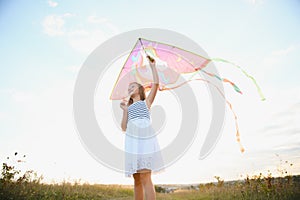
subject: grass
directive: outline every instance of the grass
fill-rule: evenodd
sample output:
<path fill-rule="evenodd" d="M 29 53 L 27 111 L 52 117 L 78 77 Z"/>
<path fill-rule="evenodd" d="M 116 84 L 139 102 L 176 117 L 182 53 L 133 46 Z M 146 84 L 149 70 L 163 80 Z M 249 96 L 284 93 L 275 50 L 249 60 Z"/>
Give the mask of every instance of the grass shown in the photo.
<path fill-rule="evenodd" d="M 1 184 L 0 195 L 0 199 L 121 199 L 124 197 L 133 197 L 133 190 L 128 188 L 123 188 L 122 186 L 110 185 L 92 185 L 86 184 L 80 185 L 67 183 L 57 184 L 45 184 L 29 182 L 30 183 L 19 183 L 13 182 L 5 185 Z"/>
<path fill-rule="evenodd" d="M 237 181 L 219 186 L 215 183 L 199 184 L 198 189 L 180 189 L 176 190 L 172 193 L 161 193 L 157 192 L 157 200 L 178 200 L 223 199 L 246 199 L 278 199 L 282 200 L 287 199 L 300 199 L 300 176 L 291 176 L 293 177 L 277 178 L 273 178 L 273 184 L 268 187 L 268 181 L 264 179 L 249 179 L 249 182 L 245 181 Z M 44 184 L 37 182 L 19 182 L 11 181 L 13 182 L 5 183 L 1 182 L 0 189 L 0 199 L 75 199 L 73 200 L 82 199 L 105 199 L 126 200 L 133 199 L 133 188 L 127 188 L 120 185 L 107 185 L 73 184 L 65 182 L 61 184 Z"/>
<path fill-rule="evenodd" d="M 273 199 L 287 200 L 300 199 L 300 175 L 288 175 L 287 170 L 281 167 L 282 177 L 272 177 L 271 172 L 265 176 L 261 174 L 250 177 L 247 175 L 244 180 L 232 181 L 225 181 L 217 176 L 214 177 L 217 181 L 213 183 L 200 184 L 187 186 L 178 185 L 172 186 L 173 192 L 167 193 L 169 186 L 163 185 L 155 185 L 157 200 L 185 200 L 218 199 L 222 200 L 241 199 L 245 200 L 252 199 L 260 199 L 264 200 Z M 72 199 L 76 200 L 83 199 L 105 199 L 126 200 L 133 199 L 133 186 L 90 184 L 83 184 L 76 182 L 73 184 L 67 182 L 48 184 L 41 183 L 42 176 L 38 177 L 32 170 L 27 171 L 23 174 L 12 166 L 4 162 L 2 165 L 0 180 L 0 199 Z"/>

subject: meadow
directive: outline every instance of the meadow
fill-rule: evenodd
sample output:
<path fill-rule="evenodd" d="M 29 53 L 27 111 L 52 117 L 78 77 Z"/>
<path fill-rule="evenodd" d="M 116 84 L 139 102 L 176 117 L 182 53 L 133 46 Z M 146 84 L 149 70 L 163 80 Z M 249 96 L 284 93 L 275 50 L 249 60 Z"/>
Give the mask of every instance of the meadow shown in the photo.
<path fill-rule="evenodd" d="M 234 181 L 224 181 L 221 177 L 215 176 L 216 181 L 211 183 L 187 185 L 155 185 L 155 188 L 158 200 L 175 200 L 226 199 L 262 199 L 260 200 L 275 199 L 281 200 L 288 199 L 300 199 L 300 175 L 290 175 L 286 169 L 281 168 L 281 176 L 273 178 L 271 173 L 264 175 L 261 173 L 257 175 L 247 176 L 243 179 Z M 133 199 L 133 186 L 119 185 L 114 185 L 92 184 L 78 182 L 72 183 L 65 181 L 61 183 L 46 184 L 42 182 L 43 176 L 37 176 L 37 173 L 31 170 L 22 173 L 13 166 L 3 162 L 2 165 L 0 180 L 0 199 L 75 199 L 103 199 L 128 200 Z"/>

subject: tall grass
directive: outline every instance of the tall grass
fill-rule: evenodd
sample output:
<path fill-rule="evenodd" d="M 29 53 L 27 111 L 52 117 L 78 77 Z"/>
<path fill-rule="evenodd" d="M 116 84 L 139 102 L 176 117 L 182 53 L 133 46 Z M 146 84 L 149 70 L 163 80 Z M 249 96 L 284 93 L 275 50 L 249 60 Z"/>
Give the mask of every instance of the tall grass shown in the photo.
<path fill-rule="evenodd" d="M 286 161 L 277 169 L 281 176 L 275 178 L 269 170 L 266 175 L 260 174 L 251 176 L 247 175 L 243 180 L 233 181 L 224 181 L 220 176 L 215 176 L 216 182 L 201 184 L 197 186 L 192 185 L 187 188 L 180 188 L 171 193 L 164 193 L 167 191 L 165 186 L 159 185 L 155 186 L 158 200 L 175 200 L 222 199 L 241 199 L 245 200 L 252 199 L 260 199 L 264 200 L 273 199 L 283 200 L 288 199 L 300 199 L 300 176 L 290 175 L 286 166 L 292 166 L 294 165 Z M 105 199 L 126 200 L 133 199 L 133 187 L 129 188 L 121 185 L 82 184 L 79 182 L 71 183 L 67 182 L 47 184 L 41 183 L 43 176 L 38 176 L 34 171 L 30 170 L 22 172 L 6 162 L 2 162 L 2 166 L 0 180 L 0 199 L 75 199 Z"/>

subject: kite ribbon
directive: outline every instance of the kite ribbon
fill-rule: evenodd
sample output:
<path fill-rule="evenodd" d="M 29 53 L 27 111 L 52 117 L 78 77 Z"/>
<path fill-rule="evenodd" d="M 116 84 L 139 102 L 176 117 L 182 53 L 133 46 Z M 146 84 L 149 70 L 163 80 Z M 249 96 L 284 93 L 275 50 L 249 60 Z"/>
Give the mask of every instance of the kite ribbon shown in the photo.
<path fill-rule="evenodd" d="M 229 61 L 225 60 L 221 58 L 212 58 L 208 60 L 214 61 L 226 63 L 230 64 L 236 67 L 241 70 L 244 74 L 245 75 L 252 80 L 252 81 L 255 85 L 260 96 L 262 101 L 266 100 L 265 99 L 265 98 L 262 92 L 255 79 L 244 70 L 239 66 Z"/>
<path fill-rule="evenodd" d="M 202 71 L 206 74 L 212 77 L 214 77 L 221 81 L 230 83 L 233 87 L 235 91 L 241 94 L 242 94 L 242 92 L 237 85 L 232 82 L 226 78 L 222 78 L 218 76 L 215 74 L 204 71 L 206 70 L 200 69 Z"/>
<path fill-rule="evenodd" d="M 172 87 L 167 87 L 159 88 L 160 91 L 165 90 L 169 90 L 177 88 L 193 80 L 198 80 L 206 82 L 213 85 L 221 95 L 224 99 L 231 110 L 234 116 L 236 129 L 236 139 L 239 144 L 240 148 L 240 151 L 243 153 L 245 150 L 241 143 L 240 138 L 239 128 L 238 125 L 237 116 L 234 111 L 232 105 L 226 98 L 222 91 L 214 84 L 207 80 L 200 78 L 196 78 L 194 79 L 190 79 L 176 86 Z"/>

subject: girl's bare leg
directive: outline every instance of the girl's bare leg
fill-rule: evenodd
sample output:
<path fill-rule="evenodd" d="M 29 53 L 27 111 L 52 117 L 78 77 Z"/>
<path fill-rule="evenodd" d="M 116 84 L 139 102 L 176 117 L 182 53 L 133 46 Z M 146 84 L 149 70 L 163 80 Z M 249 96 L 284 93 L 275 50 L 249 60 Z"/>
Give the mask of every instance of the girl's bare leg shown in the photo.
<path fill-rule="evenodd" d="M 151 171 L 149 170 L 145 171 L 144 170 L 141 174 L 140 172 L 140 179 L 142 183 L 144 190 L 145 190 L 146 200 L 156 200 L 156 195 L 154 186 L 151 179 Z"/>
<path fill-rule="evenodd" d="M 143 187 L 140 176 L 140 173 L 135 173 L 133 174 L 134 180 L 134 199 L 137 200 L 143 200 L 144 198 L 144 192 Z"/>

